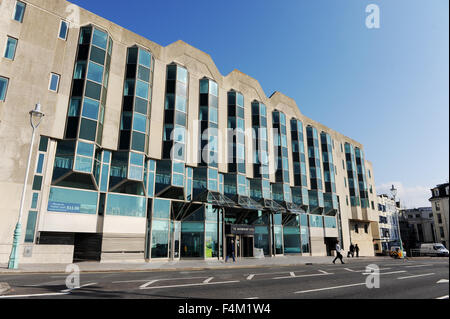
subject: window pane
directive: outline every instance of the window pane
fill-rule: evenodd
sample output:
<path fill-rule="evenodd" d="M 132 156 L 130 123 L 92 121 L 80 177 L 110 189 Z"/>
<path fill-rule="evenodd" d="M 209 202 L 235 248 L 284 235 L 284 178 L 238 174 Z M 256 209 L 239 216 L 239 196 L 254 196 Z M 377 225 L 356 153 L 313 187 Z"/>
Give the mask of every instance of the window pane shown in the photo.
<path fill-rule="evenodd" d="M 5 78 L 1 77 L 0 78 L 0 101 L 4 101 L 6 97 L 6 94 L 8 83 L 9 80 Z"/>
<path fill-rule="evenodd" d="M 89 63 L 88 75 L 87 77 L 88 79 L 93 81 L 95 82 L 102 83 L 104 67 L 100 65 L 90 62 Z"/>
<path fill-rule="evenodd" d="M 45 155 L 43 154 L 39 154 L 39 156 L 37 166 L 36 172 L 39 174 L 42 174 L 44 161 Z"/>
<path fill-rule="evenodd" d="M 187 83 L 187 70 L 183 68 L 179 67 L 178 66 L 177 75 L 177 80 L 183 83 Z"/>
<path fill-rule="evenodd" d="M 77 154 L 80 155 L 84 156 L 93 157 L 94 149 L 94 144 L 85 143 L 83 142 L 79 142 L 78 145 Z"/>
<path fill-rule="evenodd" d="M 153 214 L 153 218 L 169 219 L 170 217 L 170 201 L 168 200 L 155 199 L 154 201 Z"/>
<path fill-rule="evenodd" d="M 15 20 L 22 23 L 25 10 L 26 4 L 22 2 L 18 1 L 17 0 L 16 5 L 14 19 Z"/>
<path fill-rule="evenodd" d="M 143 154 L 131 153 L 130 154 L 130 164 L 139 166 L 143 166 L 144 156 Z"/>
<path fill-rule="evenodd" d="M 147 124 L 147 120 L 146 116 L 136 113 L 134 115 L 133 126 L 133 130 L 144 133 L 146 133 Z"/>
<path fill-rule="evenodd" d="M 152 67 L 151 66 L 151 54 L 148 52 L 144 50 L 139 50 L 139 64 L 144 66 L 148 68 Z"/>
<path fill-rule="evenodd" d="M 86 75 L 86 62 L 84 61 L 78 61 L 76 65 L 74 75 L 74 79 L 84 79 Z"/>
<path fill-rule="evenodd" d="M 17 44 L 17 40 L 13 38 L 8 37 L 5 53 L 5 58 L 13 60 L 14 58 Z"/>
<path fill-rule="evenodd" d="M 97 29 L 95 29 L 94 32 L 92 43 L 97 46 L 105 50 L 106 50 L 107 46 L 107 42 L 108 38 L 107 34 Z"/>
<path fill-rule="evenodd" d="M 140 97 L 144 99 L 148 99 L 149 89 L 149 85 L 146 83 L 139 80 L 136 83 L 136 96 Z"/>
<path fill-rule="evenodd" d="M 210 81 L 209 84 L 209 93 L 215 96 L 218 96 L 218 87 L 217 83 L 216 83 L 212 81 Z"/>
<path fill-rule="evenodd" d="M 78 156 L 76 158 L 75 167 L 74 169 L 81 172 L 90 173 L 92 172 L 92 166 L 93 160 L 90 158 Z"/>
<path fill-rule="evenodd" d="M 97 212 L 98 192 L 93 192 L 77 190 L 60 188 L 53 187 L 50 189 L 50 193 L 48 205 L 48 211 L 52 212 L 71 213 L 93 214 L 94 216 Z"/>
<path fill-rule="evenodd" d="M 176 99 L 176 109 L 183 112 L 186 112 L 186 98 L 179 96 L 177 96 Z"/>
<path fill-rule="evenodd" d="M 81 124 L 79 138 L 84 139 L 91 141 L 95 141 L 97 125 L 97 122 L 90 120 L 86 119 L 82 119 Z"/>
<path fill-rule="evenodd" d="M 68 26 L 67 22 L 63 21 L 61 21 L 59 37 L 60 38 L 64 40 L 66 40 L 67 36 Z"/>
<path fill-rule="evenodd" d="M 27 225 L 26 229 L 25 240 L 26 243 L 33 243 L 34 241 L 36 224 L 37 218 L 37 214 L 39 214 L 35 211 L 30 211 L 28 215 Z"/>
<path fill-rule="evenodd" d="M 51 75 L 50 86 L 50 90 L 56 92 L 58 91 L 59 81 L 59 75 L 55 74 L 52 73 Z"/>
<path fill-rule="evenodd" d="M 138 69 L 138 78 L 143 81 L 148 82 L 150 82 L 150 69 L 146 68 L 142 66 L 139 66 Z"/>
<path fill-rule="evenodd" d="M 99 104 L 99 102 L 85 97 L 83 107 L 83 111 L 82 115 L 85 117 L 95 120 L 99 119 L 98 118 Z"/>

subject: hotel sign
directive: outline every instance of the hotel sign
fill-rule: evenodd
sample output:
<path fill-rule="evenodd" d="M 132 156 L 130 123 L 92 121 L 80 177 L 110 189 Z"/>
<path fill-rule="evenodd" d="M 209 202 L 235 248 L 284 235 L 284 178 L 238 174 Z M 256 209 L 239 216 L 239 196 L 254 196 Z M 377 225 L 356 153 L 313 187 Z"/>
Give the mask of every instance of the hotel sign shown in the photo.
<path fill-rule="evenodd" d="M 50 201 L 48 204 L 48 211 L 51 212 L 74 213 L 80 213 L 80 204 L 72 203 L 56 202 Z"/>
<path fill-rule="evenodd" d="M 238 235 L 251 236 L 255 234 L 255 227 L 250 225 L 226 225 L 228 226 L 230 230 L 229 233 L 234 235 Z"/>

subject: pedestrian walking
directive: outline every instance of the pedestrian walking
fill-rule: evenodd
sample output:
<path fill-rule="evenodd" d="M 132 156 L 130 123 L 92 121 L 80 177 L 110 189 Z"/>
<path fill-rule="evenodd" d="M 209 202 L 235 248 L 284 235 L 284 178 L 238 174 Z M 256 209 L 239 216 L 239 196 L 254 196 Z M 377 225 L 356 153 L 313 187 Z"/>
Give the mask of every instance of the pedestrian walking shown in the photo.
<path fill-rule="evenodd" d="M 354 248 L 356 253 L 356 257 L 359 258 L 360 247 L 359 249 L 358 244 L 356 244 L 355 248 Z"/>
<path fill-rule="evenodd" d="M 339 244 L 339 239 L 336 244 L 336 249 L 337 257 L 333 260 L 333 264 L 335 264 L 336 260 L 339 259 L 340 259 L 341 263 L 344 264 L 345 264 L 343 260 L 343 257 L 341 253 L 342 250 Z"/>
<path fill-rule="evenodd" d="M 231 241 L 228 247 L 227 248 L 227 256 L 225 262 L 228 262 L 229 257 L 232 257 L 234 263 L 236 262 L 235 257 L 235 249 L 234 240 L 231 240 Z"/>

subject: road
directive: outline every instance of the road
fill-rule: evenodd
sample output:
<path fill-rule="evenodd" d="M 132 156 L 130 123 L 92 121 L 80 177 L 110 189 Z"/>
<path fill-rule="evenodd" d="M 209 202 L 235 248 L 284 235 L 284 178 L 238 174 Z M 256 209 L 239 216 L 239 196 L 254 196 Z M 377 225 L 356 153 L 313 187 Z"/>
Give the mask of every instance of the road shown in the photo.
<path fill-rule="evenodd" d="M 449 258 L 409 261 L 381 259 L 375 263 L 379 270 L 379 288 L 369 289 L 366 285 L 368 267 L 375 262 L 353 260 L 345 265 L 335 264 L 287 267 L 167 272 L 133 272 L 81 273 L 79 288 L 69 289 L 65 284 L 68 274 L 18 274 L 0 275 L 0 282 L 7 282 L 11 287 L 10 291 L 0 299 L 54 299 L 82 298 L 159 299 L 184 299 L 188 298 L 207 299 L 324 299 L 448 299 L 449 291 Z"/>

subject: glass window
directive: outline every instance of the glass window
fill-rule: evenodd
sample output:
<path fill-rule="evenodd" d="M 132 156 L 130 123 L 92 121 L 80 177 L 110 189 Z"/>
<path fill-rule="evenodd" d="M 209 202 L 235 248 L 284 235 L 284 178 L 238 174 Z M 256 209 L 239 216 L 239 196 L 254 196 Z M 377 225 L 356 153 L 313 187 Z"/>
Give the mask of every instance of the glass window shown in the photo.
<path fill-rule="evenodd" d="M 171 204 L 170 200 L 154 199 L 153 210 L 153 218 L 170 219 L 170 212 Z"/>
<path fill-rule="evenodd" d="M 176 109 L 183 112 L 186 112 L 186 98 L 179 96 L 177 96 L 176 99 Z"/>
<path fill-rule="evenodd" d="M 68 29 L 68 23 L 65 21 L 61 21 L 59 34 L 59 38 L 65 40 L 67 39 Z"/>
<path fill-rule="evenodd" d="M 94 216 L 97 212 L 98 192 L 93 192 L 78 190 L 52 187 L 50 190 L 50 193 L 48 205 L 48 211 L 51 212 L 71 213 L 94 214 Z"/>
<path fill-rule="evenodd" d="M 149 91 L 149 84 L 139 80 L 136 83 L 136 96 L 140 97 L 144 99 L 148 99 Z"/>
<path fill-rule="evenodd" d="M 209 86 L 209 80 L 205 79 L 204 79 L 200 81 L 200 93 L 203 94 L 208 94 L 209 90 L 208 88 Z"/>
<path fill-rule="evenodd" d="M 216 82 L 210 81 L 209 84 L 209 92 L 211 95 L 218 96 L 218 86 Z"/>
<path fill-rule="evenodd" d="M 99 104 L 99 102 L 85 97 L 83 107 L 83 111 L 82 115 L 85 117 L 95 120 L 99 119 L 98 118 Z"/>
<path fill-rule="evenodd" d="M 146 217 L 146 197 L 130 196 L 118 194 L 108 194 L 108 197 L 106 209 L 106 213 L 109 215 L 123 216 L 132 217 Z"/>
<path fill-rule="evenodd" d="M 79 142 L 78 145 L 77 154 L 80 155 L 89 157 L 93 157 L 94 148 L 94 144 L 85 143 L 83 142 Z"/>
<path fill-rule="evenodd" d="M 144 133 L 146 133 L 147 124 L 147 120 L 146 116 L 137 113 L 134 114 L 133 126 L 133 130 Z"/>
<path fill-rule="evenodd" d="M 60 75 L 52 73 L 51 72 L 50 79 L 49 90 L 51 91 L 58 92 L 59 86 Z"/>
<path fill-rule="evenodd" d="M 152 220 L 152 237 L 151 258 L 168 258 L 169 226 L 169 221 L 161 220 Z"/>
<path fill-rule="evenodd" d="M 177 72 L 177 80 L 183 83 L 187 83 L 187 76 L 188 78 L 187 70 L 181 67 L 178 67 Z"/>
<path fill-rule="evenodd" d="M 37 166 L 36 172 L 39 174 L 42 174 L 44 161 L 45 155 L 41 153 L 42 154 L 39 154 Z"/>
<path fill-rule="evenodd" d="M 75 67 L 74 78 L 75 79 L 84 79 L 86 75 L 86 61 L 78 61 Z"/>
<path fill-rule="evenodd" d="M 95 29 L 94 32 L 92 43 L 97 46 L 105 50 L 106 50 L 107 46 L 108 36 L 106 33 L 101 31 L 97 29 Z"/>
<path fill-rule="evenodd" d="M 33 243 L 34 241 L 36 224 L 37 218 L 37 214 L 39 214 L 35 211 L 30 211 L 28 215 L 27 225 L 26 229 L 25 238 L 25 243 Z"/>
<path fill-rule="evenodd" d="M 17 39 L 10 37 L 8 37 L 7 40 L 6 48 L 5 52 L 4 57 L 8 59 L 14 60 L 17 44 Z"/>
<path fill-rule="evenodd" d="M 15 20 L 22 23 L 23 21 L 24 14 L 25 12 L 26 4 L 20 1 L 17 1 L 16 4 L 14 16 L 14 20 Z"/>
<path fill-rule="evenodd" d="M 4 101 L 6 97 L 6 94 L 9 80 L 6 78 L 0 77 L 0 101 Z"/>
<path fill-rule="evenodd" d="M 40 191 L 42 189 L 42 185 L 43 177 L 41 176 L 35 176 L 34 178 L 33 185 L 32 189 L 36 191 Z"/>
<path fill-rule="evenodd" d="M 92 62 L 89 62 L 89 66 L 87 78 L 95 82 L 102 83 L 104 67 L 100 65 L 96 64 Z"/>
<path fill-rule="evenodd" d="M 81 172 L 90 173 L 92 172 L 92 166 L 93 160 L 90 158 L 79 156 L 76 157 L 75 167 L 74 169 Z"/>
<path fill-rule="evenodd" d="M 151 66 L 151 54 L 148 52 L 144 50 L 139 50 L 139 64 L 144 66 L 148 68 L 152 67 Z"/>
<path fill-rule="evenodd" d="M 33 193 L 31 207 L 33 209 L 37 209 L 39 196 L 39 193 Z"/>

